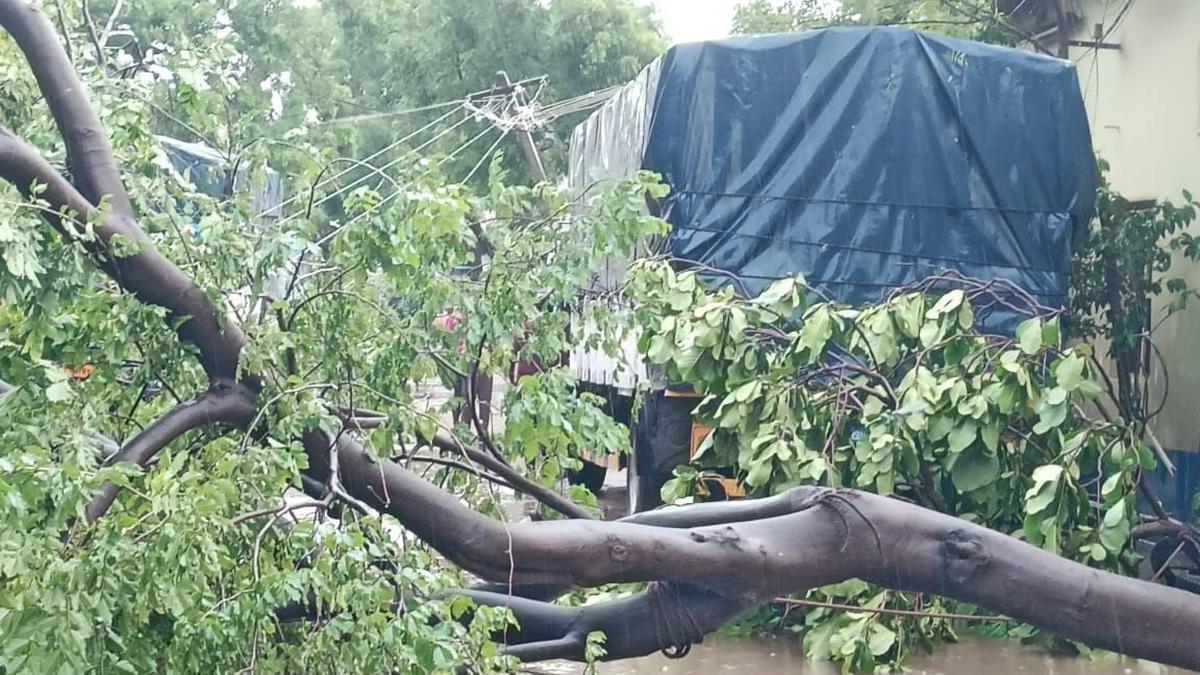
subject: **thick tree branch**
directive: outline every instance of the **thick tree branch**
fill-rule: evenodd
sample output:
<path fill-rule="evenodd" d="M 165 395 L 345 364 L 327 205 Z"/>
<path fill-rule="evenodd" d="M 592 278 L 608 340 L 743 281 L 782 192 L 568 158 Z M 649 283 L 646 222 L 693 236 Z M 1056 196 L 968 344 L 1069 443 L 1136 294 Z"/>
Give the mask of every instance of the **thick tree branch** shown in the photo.
<path fill-rule="evenodd" d="M 343 436 L 338 447 L 343 483 L 357 498 L 397 518 L 414 533 L 461 567 L 495 583 L 589 585 L 615 582 L 662 581 L 720 589 L 727 598 L 772 597 L 857 578 L 897 590 L 932 593 L 960 599 L 1090 645 L 1185 668 L 1200 669 L 1200 598 L 1179 590 L 1092 569 L 991 530 L 905 502 L 853 491 L 803 488 L 786 493 L 765 508 L 764 518 L 680 529 L 619 522 L 551 521 L 503 525 L 484 517 L 397 465 L 371 461 L 357 444 Z M 720 522 L 726 518 L 717 505 L 700 510 L 694 522 Z M 681 507 L 669 520 L 687 525 L 692 507 Z M 309 450 L 310 466 L 319 471 L 326 452 Z M 732 510 L 754 510 L 752 503 Z"/>
<path fill-rule="evenodd" d="M 95 218 L 96 207 L 106 195 L 119 195 L 124 201 L 124 210 L 119 209 L 122 200 L 111 201 L 113 209 L 104 222 L 95 223 L 95 238 L 83 243 L 106 273 L 143 302 L 168 309 L 170 320 L 185 319 L 177 329 L 181 339 L 198 347 L 202 364 L 211 381 L 232 383 L 237 373 L 237 359 L 246 340 L 241 330 L 220 313 L 214 304 L 192 279 L 158 251 L 132 218 L 106 136 L 46 17 L 23 0 L 0 0 L 0 24 L 15 38 L 31 64 L 67 143 L 69 157 L 82 189 L 76 191 L 35 151 L 6 130 L 0 130 L 0 175 L 28 195 L 32 182 L 48 186 L 41 196 L 49 201 L 54 211 L 71 210 L 83 219 Z M 123 256 L 112 255 L 118 235 L 137 251 Z M 71 239 L 75 239 L 56 216 L 47 214 L 47 220 Z"/>
<path fill-rule="evenodd" d="M 256 393 L 243 386 L 235 385 L 231 387 L 220 386 L 206 392 L 197 398 L 173 408 L 136 436 L 109 459 L 109 462 L 128 462 L 144 466 L 165 447 L 188 431 L 218 423 L 239 427 L 249 425 L 256 412 L 255 400 Z M 86 522 L 94 522 L 104 515 L 114 502 L 120 488 L 112 483 L 106 483 L 85 509 Z"/>
<path fill-rule="evenodd" d="M 240 328 L 221 316 L 213 303 L 188 275 L 160 254 L 140 229 L 132 222 L 121 223 L 110 217 L 108 222 L 95 224 L 95 239 L 80 242 L 92 255 L 99 267 L 123 287 L 144 302 L 168 309 L 171 319 L 188 317 L 177 329 L 181 339 L 199 348 L 201 364 L 212 381 L 232 382 L 236 375 L 238 354 L 246 339 Z M 60 214 L 67 213 L 81 224 L 95 215 L 95 208 L 31 147 L 4 129 L 0 127 L 0 177 L 11 183 L 27 196 L 45 199 L 50 205 L 50 212 L 42 211 L 44 218 L 69 240 L 79 241 L 76 231 L 63 223 Z M 137 245 L 138 252 L 122 257 L 114 257 L 108 252 L 115 236 L 120 236 Z M 33 185 L 44 186 L 45 190 L 34 196 Z"/>
<path fill-rule="evenodd" d="M 0 177 L 12 184 L 28 198 L 34 198 L 34 185 L 43 186 L 44 190 L 35 196 L 47 201 L 55 212 L 66 210 L 81 218 L 92 212 L 94 206 L 85 198 L 31 146 L 21 140 L 4 127 L 0 125 Z M 59 221 L 56 217 L 52 223 L 61 229 Z"/>
<path fill-rule="evenodd" d="M 132 219 L 133 211 L 122 181 L 107 135 L 97 115 L 87 99 L 86 92 L 50 22 L 34 5 L 26 0 L 0 0 L 0 24 L 14 39 L 26 58 L 66 143 L 70 166 L 84 197 L 96 205 L 107 199 L 114 214 L 123 219 Z"/>
<path fill-rule="evenodd" d="M 667 647 L 685 648 L 743 609 L 776 596 L 857 578 L 889 588 L 955 597 L 1090 645 L 1200 671 L 1200 599 L 1189 593 L 1088 568 L 999 533 L 904 502 L 848 490 L 801 488 L 764 502 L 689 507 L 612 522 L 577 520 L 502 524 L 480 514 L 393 462 L 372 460 L 354 438 L 312 430 L 304 435 L 310 477 L 332 487 L 339 497 L 387 513 L 456 564 L 494 583 L 557 586 L 656 581 L 647 593 L 579 611 L 510 597 L 472 594 L 479 602 L 514 607 L 524 621 L 513 654 L 530 658 L 579 657 L 591 629 L 607 632 L 610 658 L 639 655 Z M 77 193 L 47 171 L 47 165 L 8 134 L 0 139 L 0 175 L 26 190 L 33 181 L 47 185 L 46 198 L 91 219 L 102 202 L 111 205 L 111 214 L 98 225 L 91 251 L 123 288 L 185 320 L 179 337 L 197 346 L 213 387 L 195 401 L 178 406 L 133 439 L 112 458 L 144 465 L 181 434 L 216 422 L 246 428 L 256 420 L 257 377 L 234 383 L 244 335 L 225 320 L 191 278 L 158 253 L 134 220 L 107 138 L 48 20 L 25 0 L 0 0 L 0 25 L 13 36 L 27 58 L 67 144 L 69 162 L 80 183 Z M 117 489 L 107 484 L 85 513 L 91 522 L 112 505 Z M 124 258 L 111 255 L 118 234 L 138 249 Z"/>
<path fill-rule="evenodd" d="M 653 584 L 646 590 L 623 599 L 579 607 L 566 607 L 504 594 L 467 590 L 452 593 L 472 598 L 479 606 L 507 607 L 519 622 L 519 628 L 492 637 L 507 644 L 506 652 L 527 662 L 551 659 L 585 660 L 586 639 L 589 633 L 599 630 L 605 634 L 605 661 L 641 657 L 667 648 L 682 652 L 722 625 L 761 601 L 755 596 L 733 597 L 707 587 L 672 584 Z"/>

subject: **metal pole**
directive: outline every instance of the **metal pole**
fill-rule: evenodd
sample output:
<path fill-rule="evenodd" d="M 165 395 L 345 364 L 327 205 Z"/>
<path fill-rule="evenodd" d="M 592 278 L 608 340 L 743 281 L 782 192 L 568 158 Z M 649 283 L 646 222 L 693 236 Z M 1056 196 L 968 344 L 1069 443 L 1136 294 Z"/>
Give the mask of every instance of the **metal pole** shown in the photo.
<path fill-rule="evenodd" d="M 517 127 L 512 130 L 524 158 L 531 177 L 536 184 L 546 182 L 547 178 L 540 156 L 529 130 Z M 499 71 L 496 76 L 496 88 L 507 92 L 513 88 L 506 71 Z M 513 96 L 517 95 L 514 91 Z"/>

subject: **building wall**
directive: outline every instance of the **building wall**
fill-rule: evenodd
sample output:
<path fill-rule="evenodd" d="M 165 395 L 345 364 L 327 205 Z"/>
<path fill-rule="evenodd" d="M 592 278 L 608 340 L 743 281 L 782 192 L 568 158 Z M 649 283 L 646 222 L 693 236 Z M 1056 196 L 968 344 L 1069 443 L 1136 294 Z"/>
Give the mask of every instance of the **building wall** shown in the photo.
<path fill-rule="evenodd" d="M 1133 0 L 1120 23 L 1112 26 L 1127 0 L 1077 0 L 1076 7 L 1086 16 L 1077 39 L 1092 40 L 1094 23 L 1102 23 L 1105 31 L 1112 31 L 1104 41 L 1121 45 L 1119 50 L 1070 47 L 1070 58 L 1076 62 L 1097 153 L 1111 164 L 1109 179 L 1115 189 L 1131 199 L 1154 198 L 1181 202 L 1184 188 L 1200 197 L 1200 0 Z M 1154 336 L 1162 350 L 1169 374 L 1169 396 L 1165 410 L 1151 425 L 1166 448 L 1195 450 L 1200 444 L 1200 301 L 1194 307 L 1171 317 Z M 1193 288 L 1200 289 L 1200 264 L 1176 265 Z M 1160 401 L 1166 379 L 1157 364 L 1152 379 L 1152 401 Z"/>

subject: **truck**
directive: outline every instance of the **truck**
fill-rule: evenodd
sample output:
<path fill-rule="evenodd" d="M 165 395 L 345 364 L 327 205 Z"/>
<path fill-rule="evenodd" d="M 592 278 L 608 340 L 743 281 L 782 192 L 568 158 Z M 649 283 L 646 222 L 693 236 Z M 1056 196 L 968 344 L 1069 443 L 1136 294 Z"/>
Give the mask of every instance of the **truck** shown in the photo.
<path fill-rule="evenodd" d="M 704 276 L 707 283 L 723 284 L 732 276 L 752 295 L 776 280 L 800 274 L 821 294 L 838 302 L 862 306 L 882 299 L 891 291 L 948 270 L 971 278 L 1008 280 L 1050 308 L 1066 305 L 1072 240 L 1092 219 L 1098 175 L 1079 81 L 1073 63 L 1029 52 L 896 28 L 842 27 L 786 34 L 741 37 L 674 45 L 572 131 L 568 183 L 578 194 L 645 169 L 658 173 L 671 190 L 666 198 L 645 208 L 672 225 L 667 237 L 646 244 L 646 254 L 667 255 L 676 265 L 721 272 Z M 688 462 L 706 431 L 691 419 L 698 398 L 685 383 L 669 382 L 637 359 L 635 326 L 631 327 L 624 355 L 613 357 L 579 348 L 569 358 L 580 386 L 607 398 L 618 420 L 632 426 L 632 454 L 624 460 L 630 513 L 658 506 L 660 489 L 677 465 Z M 595 269 L 593 291 L 615 291 L 631 260 L 607 260 Z M 987 318 L 983 330 L 1010 333 L 1019 318 L 998 312 Z M 737 480 L 720 480 L 709 489 L 718 496 L 737 496 Z"/>

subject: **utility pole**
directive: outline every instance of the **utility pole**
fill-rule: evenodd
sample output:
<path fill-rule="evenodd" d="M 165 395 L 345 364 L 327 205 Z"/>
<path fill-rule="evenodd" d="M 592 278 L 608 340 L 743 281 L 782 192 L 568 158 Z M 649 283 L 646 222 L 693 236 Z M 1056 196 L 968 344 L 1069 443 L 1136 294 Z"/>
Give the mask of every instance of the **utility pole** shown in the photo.
<path fill-rule="evenodd" d="M 461 392 L 466 399 L 462 413 L 464 417 L 474 411 L 474 421 L 480 426 L 479 433 L 490 426 L 493 377 L 477 371 L 477 365 L 468 373 Z M 512 128 L 530 174 L 535 183 L 542 183 L 546 181 L 546 175 L 540 157 L 529 130 L 518 125 Z M 478 92 L 467 97 L 469 101 L 478 96 L 503 94 L 510 97 L 515 102 L 520 102 L 521 94 L 517 86 L 524 83 L 512 83 L 504 70 L 496 73 L 495 84 L 490 92 Z M 477 239 L 474 264 L 476 271 L 482 267 L 483 259 L 492 254 L 492 246 L 481 227 L 476 223 L 471 227 Z M 471 406 L 470 412 L 465 408 Z"/>
<path fill-rule="evenodd" d="M 529 130 L 518 126 L 512 130 L 527 165 L 529 172 L 535 183 L 544 183 L 547 179 L 544 168 L 541 161 L 540 156 Z M 506 72 L 498 71 L 496 77 L 495 85 L 497 90 L 504 91 L 511 91 L 514 98 L 520 95 L 514 88 Z"/>
<path fill-rule="evenodd" d="M 1059 36 L 1058 51 L 1058 57 L 1064 59 L 1069 58 L 1070 37 L 1069 30 L 1069 21 L 1067 9 L 1067 0 L 1054 0 L 1055 10 Z"/>

